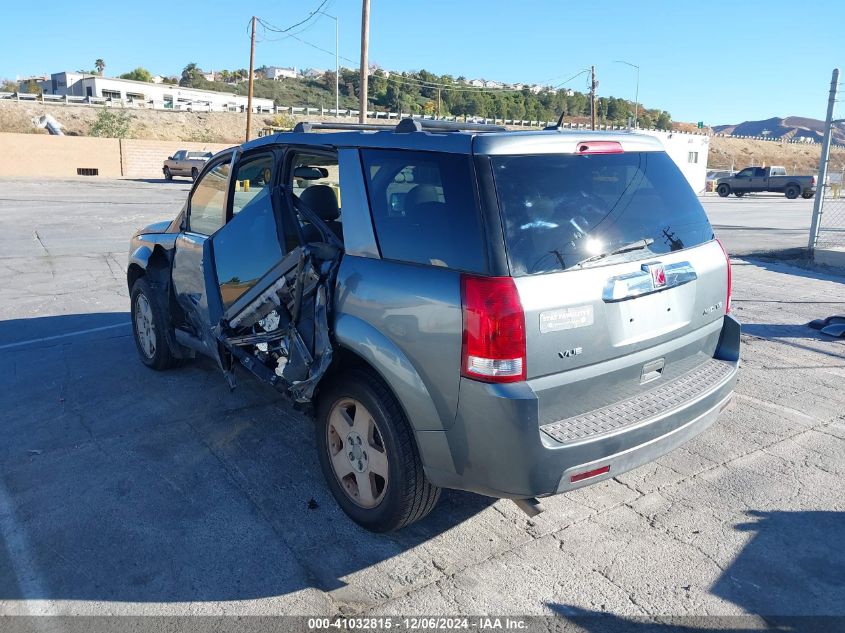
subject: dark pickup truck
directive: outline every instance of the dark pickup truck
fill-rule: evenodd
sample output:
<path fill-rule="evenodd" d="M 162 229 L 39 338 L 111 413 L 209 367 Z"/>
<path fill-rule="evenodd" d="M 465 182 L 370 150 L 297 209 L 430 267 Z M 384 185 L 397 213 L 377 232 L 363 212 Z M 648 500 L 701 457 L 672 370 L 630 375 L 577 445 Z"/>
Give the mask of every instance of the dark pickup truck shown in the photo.
<path fill-rule="evenodd" d="M 806 199 L 812 198 L 815 193 L 816 185 L 815 176 L 788 176 L 784 167 L 774 166 L 770 167 L 749 167 L 744 169 L 732 176 L 721 178 L 717 181 L 716 192 L 722 197 L 727 197 L 732 193 L 738 197 L 754 192 L 767 192 L 784 193 L 788 199 L 795 199 L 800 196 Z"/>

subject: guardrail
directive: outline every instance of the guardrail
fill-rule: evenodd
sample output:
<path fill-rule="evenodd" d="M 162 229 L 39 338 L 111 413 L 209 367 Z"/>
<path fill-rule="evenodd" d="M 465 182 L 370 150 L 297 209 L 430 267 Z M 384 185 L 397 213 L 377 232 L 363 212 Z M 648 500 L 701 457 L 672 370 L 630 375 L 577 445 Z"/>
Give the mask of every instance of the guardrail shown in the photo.
<path fill-rule="evenodd" d="M 16 101 L 52 103 L 67 105 L 91 105 L 109 107 L 145 108 L 158 110 L 179 111 L 193 110 L 200 111 L 233 111 L 222 108 L 218 109 L 201 104 L 182 104 L 176 108 L 164 106 L 164 102 L 116 99 L 99 97 L 83 97 L 79 96 L 0 92 L 0 100 L 5 99 Z M 408 117 L 418 119 L 485 123 L 489 124 L 539 128 L 555 125 L 557 121 L 492 118 L 476 117 L 469 115 L 438 117 L 435 115 L 371 110 L 367 112 L 367 119 L 399 120 Z M 305 106 L 276 106 L 270 107 L 254 107 L 254 113 L 265 114 L 287 114 L 292 116 L 351 117 L 358 117 L 359 109 L 341 109 Z M 564 122 L 563 127 L 567 129 L 589 129 L 589 123 Z M 627 126 L 602 124 L 596 126 L 596 130 L 627 130 Z M 670 130 L 657 130 L 653 128 L 640 128 L 640 130 L 673 132 Z M 682 132 L 686 134 L 707 135 L 702 133 Z M 245 111 L 244 107 L 234 111 Z"/>
<path fill-rule="evenodd" d="M 168 106 L 162 101 L 148 101 L 116 99 L 99 97 L 0 92 L 0 100 L 6 99 L 18 101 L 52 103 L 68 105 L 92 105 L 96 106 L 142 108 L 171 111 L 228 111 L 245 112 L 245 107 L 215 108 L 202 104 L 181 104 L 176 107 Z M 469 115 L 439 117 L 435 115 L 371 110 L 367 112 L 367 119 L 399 120 L 408 117 L 417 119 L 471 122 L 522 127 L 540 128 L 555 125 L 557 121 L 530 120 L 476 117 Z M 341 109 L 305 106 L 274 106 L 269 108 L 260 106 L 254 108 L 254 112 L 260 114 L 287 114 L 291 116 L 358 117 L 359 109 Z M 784 139 L 767 136 L 733 135 L 713 132 L 714 137 L 783 142 L 793 144 L 820 144 L 815 139 L 801 140 L 808 137 Z M 567 129 L 589 129 L 589 123 L 564 122 L 563 127 Z M 627 126 L 601 124 L 597 126 L 596 130 L 627 130 Z M 674 130 L 659 130 L 655 128 L 638 128 L 644 131 L 660 131 L 670 133 Z M 685 134 L 707 136 L 704 132 L 678 132 Z M 845 149 L 843 145 L 832 144 L 832 148 Z"/>

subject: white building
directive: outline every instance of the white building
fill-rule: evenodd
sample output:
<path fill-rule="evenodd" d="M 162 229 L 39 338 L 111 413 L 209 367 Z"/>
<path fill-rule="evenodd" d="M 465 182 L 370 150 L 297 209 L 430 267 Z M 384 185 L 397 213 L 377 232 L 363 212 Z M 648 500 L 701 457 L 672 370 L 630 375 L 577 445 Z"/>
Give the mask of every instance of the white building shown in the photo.
<path fill-rule="evenodd" d="M 705 186 L 709 147 L 709 136 L 704 134 L 693 134 L 670 131 L 646 130 L 640 129 L 636 132 L 658 138 L 663 144 L 667 153 L 678 166 L 696 193 L 700 193 L 705 190 Z"/>
<path fill-rule="evenodd" d="M 304 70 L 302 74 L 304 78 L 311 79 L 318 79 L 324 76 L 327 71 L 319 69 L 312 68 Z"/>
<path fill-rule="evenodd" d="M 266 78 L 278 81 L 284 79 L 294 79 L 300 75 L 295 67 L 288 68 L 269 66 L 265 68 Z"/>
<path fill-rule="evenodd" d="M 247 97 L 230 93 L 187 88 L 172 84 L 152 83 L 104 77 L 85 73 L 71 72 L 52 73 L 49 79 L 38 83 L 46 94 L 108 99 L 141 106 L 148 105 L 158 108 L 200 111 L 245 111 L 247 104 Z M 253 109 L 257 112 L 272 112 L 274 104 L 271 99 L 253 98 Z"/>

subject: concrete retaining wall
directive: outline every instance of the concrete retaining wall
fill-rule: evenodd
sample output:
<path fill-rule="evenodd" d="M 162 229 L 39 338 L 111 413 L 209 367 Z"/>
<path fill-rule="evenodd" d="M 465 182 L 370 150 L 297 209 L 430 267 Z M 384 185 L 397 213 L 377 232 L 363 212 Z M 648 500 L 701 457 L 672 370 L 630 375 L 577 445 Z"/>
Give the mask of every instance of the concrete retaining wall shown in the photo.
<path fill-rule="evenodd" d="M 100 176 L 113 177 L 121 177 L 120 142 L 116 139 L 85 137 L 64 137 L 36 134 L 0 133 L 0 176 L 41 177 L 64 177 L 77 176 L 77 168 L 97 169 Z"/>
<path fill-rule="evenodd" d="M 166 158 L 181 149 L 216 152 L 226 149 L 229 145 L 212 143 L 208 144 L 178 141 L 161 141 L 130 139 L 120 140 L 122 160 L 122 176 L 132 178 L 162 178 L 162 164 Z"/>
<path fill-rule="evenodd" d="M 127 139 L 122 140 L 90 137 L 56 136 L 41 134 L 0 133 L 0 177 L 76 177 L 79 169 L 96 169 L 100 177 L 161 178 L 163 161 L 179 149 L 200 150 L 210 151 L 215 153 L 230 146 L 225 144 Z"/>

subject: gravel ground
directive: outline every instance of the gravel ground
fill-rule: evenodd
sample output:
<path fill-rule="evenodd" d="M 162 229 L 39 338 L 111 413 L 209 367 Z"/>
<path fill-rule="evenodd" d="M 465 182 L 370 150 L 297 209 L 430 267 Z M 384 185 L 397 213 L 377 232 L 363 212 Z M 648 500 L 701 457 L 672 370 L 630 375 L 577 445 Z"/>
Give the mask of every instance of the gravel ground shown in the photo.
<path fill-rule="evenodd" d="M 735 407 L 707 432 L 663 459 L 607 482 L 546 500 L 547 512 L 530 520 L 511 503 L 447 491 L 437 509 L 424 521 L 398 534 L 375 536 L 356 527 L 337 509 L 320 475 L 310 422 L 287 409 L 269 389 L 244 376 L 233 393 L 210 362 L 198 361 L 166 373 L 153 373 L 138 363 L 130 334 L 124 273 L 127 239 L 134 227 L 172 216 L 188 185 L 113 181 L 4 181 L 0 199 L 0 407 L 4 440 L 0 445 L 0 614 L 323 614 L 609 614 L 618 621 L 653 615 L 845 615 L 845 412 L 845 341 L 827 339 L 804 325 L 811 319 L 845 312 L 845 279 L 782 264 L 738 260 L 734 261 L 734 313 L 744 323 L 742 364 Z"/>

